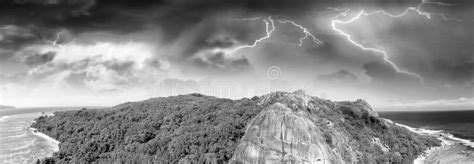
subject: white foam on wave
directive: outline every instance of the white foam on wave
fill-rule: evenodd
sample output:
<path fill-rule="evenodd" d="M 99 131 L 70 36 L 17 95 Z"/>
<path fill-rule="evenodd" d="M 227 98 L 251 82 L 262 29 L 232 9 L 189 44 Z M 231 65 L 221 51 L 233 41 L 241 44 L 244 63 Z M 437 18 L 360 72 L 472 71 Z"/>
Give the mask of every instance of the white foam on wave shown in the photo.
<path fill-rule="evenodd" d="M 20 138 L 12 140 L 7 140 L 4 142 L 0 143 L 1 147 L 10 151 L 13 151 L 27 148 L 33 145 L 36 141 L 34 138 L 30 137 L 23 137 L 25 138 Z"/>
<path fill-rule="evenodd" d="M 458 142 L 465 146 L 467 146 L 473 148 L 474 148 L 474 142 L 473 142 L 469 140 L 455 137 L 452 134 L 446 133 L 446 137 L 450 139 Z"/>
<path fill-rule="evenodd" d="M 52 152 L 57 152 L 59 149 L 59 142 L 46 135 L 42 133 L 34 132 L 34 129 L 29 128 L 35 118 L 46 114 L 44 113 L 34 112 L 36 113 L 28 113 L 13 115 L 4 116 L 0 116 L 0 163 L 34 163 L 37 159 L 52 156 Z"/>
<path fill-rule="evenodd" d="M 59 144 L 60 142 L 43 133 L 39 132 L 34 132 L 38 130 L 34 128 L 30 128 L 30 129 L 34 135 L 35 135 L 44 139 L 48 141 L 52 147 L 54 152 L 60 151 L 59 150 Z"/>
<path fill-rule="evenodd" d="M 405 128 L 413 132 L 423 135 L 427 135 L 434 136 L 438 139 L 442 141 L 442 145 L 451 145 L 455 143 L 459 143 L 459 144 L 473 148 L 474 148 L 474 142 L 473 142 L 469 140 L 456 137 L 453 135 L 442 130 L 432 130 L 417 128 L 409 127 L 409 126 L 397 123 L 394 123 L 397 125 Z"/>
<path fill-rule="evenodd" d="M 0 118 L 0 122 L 6 122 L 4 121 L 10 117 L 8 116 L 3 116 L 1 117 Z"/>
<path fill-rule="evenodd" d="M 23 149 L 20 151 L 16 151 L 6 154 L 0 154 L 0 159 L 4 160 L 5 159 L 14 157 L 19 156 L 30 153 L 31 151 L 31 149 Z"/>
<path fill-rule="evenodd" d="M 412 162 L 415 164 L 422 164 L 427 162 L 426 160 L 426 156 L 436 150 L 443 149 L 455 144 L 460 144 L 469 147 L 474 148 L 474 142 L 470 141 L 470 140 L 458 138 L 453 135 L 442 130 L 433 130 L 418 128 L 416 128 L 394 122 L 388 119 L 384 120 L 391 123 L 393 123 L 398 126 L 403 127 L 415 133 L 422 135 L 427 135 L 436 137 L 437 139 L 441 141 L 441 146 L 437 147 L 432 147 L 427 150 L 416 159 Z"/>

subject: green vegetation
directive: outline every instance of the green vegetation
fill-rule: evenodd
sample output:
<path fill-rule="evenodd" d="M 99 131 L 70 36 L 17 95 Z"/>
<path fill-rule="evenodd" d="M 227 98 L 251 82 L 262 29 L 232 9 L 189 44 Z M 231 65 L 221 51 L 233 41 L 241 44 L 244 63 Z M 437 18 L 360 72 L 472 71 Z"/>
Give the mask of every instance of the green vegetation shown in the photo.
<path fill-rule="evenodd" d="M 176 163 L 183 158 L 200 162 L 211 161 L 222 162 L 230 159 L 240 139 L 245 134 L 245 126 L 261 109 L 254 100 L 246 99 L 237 100 L 221 99 L 195 94 L 191 95 L 152 99 L 135 103 L 127 103 L 117 106 L 110 110 L 94 110 L 84 109 L 77 111 L 56 112 L 54 117 L 39 117 L 32 126 L 61 142 L 59 152 L 54 154 L 53 158 L 48 159 L 45 161 L 67 162 L 133 161 L 166 162 Z"/>

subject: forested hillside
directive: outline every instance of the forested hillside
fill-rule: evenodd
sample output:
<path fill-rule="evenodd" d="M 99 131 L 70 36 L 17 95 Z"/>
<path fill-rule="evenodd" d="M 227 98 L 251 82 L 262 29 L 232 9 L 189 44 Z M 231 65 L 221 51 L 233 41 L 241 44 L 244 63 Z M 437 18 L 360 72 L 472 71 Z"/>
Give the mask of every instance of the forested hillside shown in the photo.
<path fill-rule="evenodd" d="M 335 102 L 306 95 L 301 92 L 276 92 L 251 99 L 230 100 L 196 94 L 151 99 L 143 101 L 126 103 L 107 109 L 85 109 L 74 111 L 56 112 L 54 116 L 37 118 L 32 127 L 60 141 L 60 150 L 44 162 L 70 162 L 75 163 L 108 162 L 173 163 L 184 162 L 201 163 L 205 162 L 218 163 L 234 162 L 255 163 L 262 161 L 277 163 L 329 160 L 338 163 L 409 163 L 429 147 L 440 145 L 434 137 L 419 135 L 379 117 L 365 101 L 359 100 L 352 102 Z"/>
<path fill-rule="evenodd" d="M 157 98 L 135 103 L 127 103 L 119 105 L 110 110 L 96 110 L 84 109 L 77 111 L 56 112 L 54 117 L 41 117 L 31 126 L 61 142 L 60 151 L 46 161 L 66 162 L 129 161 L 166 161 L 175 163 L 184 158 L 199 161 L 213 160 L 218 161 L 226 161 L 230 159 L 240 139 L 244 134 L 246 125 L 261 109 L 257 102 L 249 99 L 233 100 L 223 99 L 195 94 L 180 96 L 165 98 Z"/>

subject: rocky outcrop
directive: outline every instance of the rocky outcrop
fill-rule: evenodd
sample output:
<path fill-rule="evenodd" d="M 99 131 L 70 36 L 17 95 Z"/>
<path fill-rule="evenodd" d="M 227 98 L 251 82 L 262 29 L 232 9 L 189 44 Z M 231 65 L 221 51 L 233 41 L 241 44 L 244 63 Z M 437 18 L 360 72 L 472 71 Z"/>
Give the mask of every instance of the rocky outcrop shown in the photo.
<path fill-rule="evenodd" d="M 391 151 L 391 146 L 395 147 L 398 143 L 397 139 L 388 139 L 392 134 L 401 132 L 399 128 L 378 118 L 377 114 L 364 100 L 358 100 L 354 102 L 333 102 L 306 95 L 301 91 L 291 93 L 277 92 L 260 97 L 260 104 L 267 107 L 261 112 L 247 125 L 247 129 L 231 160 L 231 163 L 349 163 L 358 162 L 365 163 L 388 162 L 401 162 L 405 159 L 414 158 L 415 156 L 399 153 L 397 148 Z M 416 134 L 401 130 L 402 133 L 415 136 Z M 424 144 L 419 153 L 428 147 Z"/>
<path fill-rule="evenodd" d="M 322 131 L 311 119 L 307 117 L 305 112 L 295 112 L 291 109 L 280 103 L 276 103 L 256 117 L 254 121 L 249 126 L 244 137 L 234 154 L 233 160 L 237 161 L 255 163 L 299 162 L 332 161 L 344 161 L 337 150 L 331 148 L 327 142 Z"/>
<path fill-rule="evenodd" d="M 351 102 L 336 102 L 309 96 L 302 91 L 292 92 L 277 92 L 250 99 L 246 98 L 239 100 L 224 99 L 196 94 L 151 99 L 137 102 L 124 103 L 108 109 L 68 111 L 56 112 L 54 116 L 40 116 L 31 126 L 61 142 L 58 152 L 51 158 L 45 159 L 45 163 L 217 163 L 374 163 L 410 163 L 429 147 L 437 146 L 439 142 L 435 139 L 419 135 L 378 117 L 369 104 L 362 100 Z"/>

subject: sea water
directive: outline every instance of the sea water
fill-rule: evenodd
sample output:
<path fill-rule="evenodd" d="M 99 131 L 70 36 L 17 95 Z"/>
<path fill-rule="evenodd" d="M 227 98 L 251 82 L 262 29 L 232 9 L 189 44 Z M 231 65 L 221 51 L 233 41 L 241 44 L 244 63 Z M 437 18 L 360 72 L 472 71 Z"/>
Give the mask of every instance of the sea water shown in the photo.
<path fill-rule="evenodd" d="M 51 115 L 53 111 L 65 110 L 69 110 L 72 108 L 30 108 L 26 109 L 7 109 L 9 110 L 2 109 L 0 112 L 0 163 L 34 163 L 39 159 L 52 156 L 53 152 L 58 150 L 58 143 L 39 132 L 35 132 L 35 130 L 29 127 L 34 121 L 34 119 L 44 115 Z"/>
<path fill-rule="evenodd" d="M 430 135 L 438 138 L 441 142 L 441 146 L 437 147 L 432 147 L 419 156 L 414 162 L 415 164 L 434 163 L 474 163 L 474 110 L 465 110 L 461 111 L 444 111 L 410 112 L 379 112 L 379 115 L 396 123 L 400 126 L 402 126 L 416 133 L 421 134 Z"/>
<path fill-rule="evenodd" d="M 380 116 L 401 124 L 407 125 L 411 127 L 424 129 L 431 130 L 436 130 L 445 132 L 451 134 L 455 137 L 467 140 L 474 143 L 474 108 L 473 110 L 453 111 L 437 111 L 415 112 L 379 112 Z"/>

